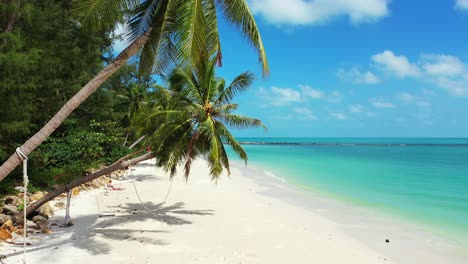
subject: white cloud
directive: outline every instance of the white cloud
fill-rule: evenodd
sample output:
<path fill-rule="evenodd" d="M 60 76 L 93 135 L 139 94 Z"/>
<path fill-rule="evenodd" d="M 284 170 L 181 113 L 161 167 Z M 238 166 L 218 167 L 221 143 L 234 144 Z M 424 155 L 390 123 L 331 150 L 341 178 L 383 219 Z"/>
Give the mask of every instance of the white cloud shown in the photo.
<path fill-rule="evenodd" d="M 430 54 L 426 54 L 422 56 L 423 63 L 423 67 L 426 74 L 436 76 L 453 76 L 462 75 L 465 71 L 465 66 L 463 62 L 457 57 L 452 56 L 448 55 Z"/>
<path fill-rule="evenodd" d="M 397 97 L 397 99 L 403 102 L 408 103 L 412 102 L 413 101 L 415 97 L 411 94 L 407 93 L 400 93 Z"/>
<path fill-rule="evenodd" d="M 349 108 L 350 112 L 355 113 L 360 113 L 364 111 L 364 106 L 360 104 L 355 104 L 357 105 L 349 105 Z"/>
<path fill-rule="evenodd" d="M 382 98 L 374 98 L 369 100 L 370 104 L 376 108 L 395 108 L 396 106 L 392 103 L 384 101 Z"/>
<path fill-rule="evenodd" d="M 333 112 L 329 114 L 331 115 L 331 116 L 339 120 L 343 120 L 347 119 L 347 116 L 345 114 L 336 112 Z"/>
<path fill-rule="evenodd" d="M 431 103 L 427 101 L 418 101 L 414 103 L 419 107 L 423 108 L 427 108 L 431 106 Z"/>
<path fill-rule="evenodd" d="M 388 7 L 390 0 L 286 0 L 250 0 L 249 5 L 253 13 L 262 17 L 269 23 L 277 25 L 314 25 L 326 23 L 335 18 L 340 17 L 348 17 L 353 24 L 358 24 L 368 22 L 374 22 L 388 15 L 389 11 Z"/>
<path fill-rule="evenodd" d="M 456 0 L 456 2 L 455 7 L 462 10 L 467 10 L 468 8 L 468 0 Z"/>
<path fill-rule="evenodd" d="M 468 83 L 464 80 L 456 79 L 445 77 L 438 77 L 440 78 L 435 78 L 433 81 L 440 87 L 445 89 L 451 94 L 455 96 L 468 96 Z"/>
<path fill-rule="evenodd" d="M 287 105 L 291 103 L 298 102 L 302 101 L 301 94 L 297 91 L 293 89 L 289 88 L 288 88 L 271 87 L 271 91 L 273 96 L 270 103 L 273 105 Z"/>
<path fill-rule="evenodd" d="M 268 89 L 263 87 L 258 90 L 257 94 L 261 100 L 262 107 L 275 106 L 287 106 L 292 104 L 305 103 L 311 100 L 322 100 L 331 103 L 338 103 L 342 101 L 344 97 L 344 95 L 338 91 L 334 91 L 330 93 L 326 93 L 320 90 L 312 88 L 307 85 L 298 85 L 300 89 L 288 88 L 282 88 L 274 86 Z"/>
<path fill-rule="evenodd" d="M 324 92 L 320 90 L 314 89 L 307 85 L 299 85 L 300 89 L 301 88 L 303 95 L 313 99 L 319 99 L 324 98 L 325 94 Z"/>
<path fill-rule="evenodd" d="M 316 120 L 318 119 L 314 113 L 309 109 L 304 107 L 297 107 L 299 108 L 294 108 L 293 111 L 298 114 L 299 114 L 301 119 L 312 120 Z"/>
<path fill-rule="evenodd" d="M 433 97 L 433 96 L 437 96 L 437 93 L 434 91 L 430 89 L 422 89 L 422 91 L 423 95 Z"/>
<path fill-rule="evenodd" d="M 372 61 L 373 61 L 380 66 L 390 73 L 395 75 L 400 78 L 409 77 L 417 77 L 421 75 L 421 71 L 417 65 L 410 63 L 407 57 L 403 56 L 399 56 L 395 55 L 391 50 L 387 50 L 383 52 L 372 56 Z"/>
<path fill-rule="evenodd" d="M 409 93 L 401 93 L 396 96 L 396 97 L 398 100 L 403 102 L 407 104 L 411 104 L 415 105 L 420 108 L 427 108 L 431 106 L 431 104 L 427 96 L 416 96 Z M 423 95 L 425 95 L 424 92 L 423 90 Z"/>
<path fill-rule="evenodd" d="M 339 79 L 343 81 L 346 81 L 351 82 L 355 84 L 376 84 L 380 82 L 380 80 L 376 75 L 369 71 L 365 72 L 362 72 L 358 69 L 354 67 L 355 68 L 353 68 L 349 70 L 339 69 L 337 74 Z"/>
<path fill-rule="evenodd" d="M 341 102 L 344 96 L 343 94 L 337 91 L 333 91 L 330 95 L 327 96 L 327 100 L 332 103 L 337 103 Z"/>

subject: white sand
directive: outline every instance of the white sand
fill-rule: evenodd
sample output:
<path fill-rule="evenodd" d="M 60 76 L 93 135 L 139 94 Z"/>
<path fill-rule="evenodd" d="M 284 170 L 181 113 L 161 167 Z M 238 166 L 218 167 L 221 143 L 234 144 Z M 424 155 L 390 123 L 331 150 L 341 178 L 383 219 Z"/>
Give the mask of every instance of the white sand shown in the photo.
<path fill-rule="evenodd" d="M 176 176 L 167 202 L 162 204 L 169 186 L 168 175 L 153 166 L 154 162 L 141 163 L 125 180 L 113 185 L 124 187 L 124 191 L 106 191 L 102 190 L 83 192 L 72 200 L 71 216 L 75 225 L 70 228 L 53 227 L 55 234 L 30 237 L 32 246 L 28 246 L 27 263 L 55 264 L 78 263 L 191 263 L 215 264 L 226 263 L 272 263 L 350 263 L 360 264 L 373 263 L 467 263 L 468 255 L 454 247 L 429 236 L 408 234 L 406 227 L 386 222 L 375 217 L 364 217 L 355 210 L 307 195 L 286 186 L 279 181 L 264 175 L 246 176 L 244 170 L 233 169 L 230 179 L 223 177 L 217 185 L 210 181 L 205 161 L 197 160 L 193 165 L 192 174 L 187 184 L 182 176 Z M 0 248 L 1 254 L 7 256 L 3 263 L 22 263 L 21 247 L 5 246 Z M 138 200 L 132 184 L 134 178 L 141 198 L 152 212 L 145 211 Z M 102 211 L 116 213 L 114 217 L 99 218 L 96 196 Z M 62 224 L 64 211 L 56 211 L 56 221 Z M 387 236 L 391 239 L 390 244 L 384 241 Z"/>

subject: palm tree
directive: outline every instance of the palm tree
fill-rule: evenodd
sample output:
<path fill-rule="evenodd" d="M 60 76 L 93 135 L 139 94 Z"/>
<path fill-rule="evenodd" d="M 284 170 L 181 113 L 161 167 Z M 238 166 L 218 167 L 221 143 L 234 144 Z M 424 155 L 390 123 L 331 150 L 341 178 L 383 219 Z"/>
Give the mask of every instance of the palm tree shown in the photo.
<path fill-rule="evenodd" d="M 27 207 L 27 214 L 29 215 L 45 203 L 73 188 L 114 171 L 132 166 L 142 161 L 156 157 L 157 166 L 163 167 L 174 176 L 177 166 L 183 164 L 186 178 L 190 175 L 191 162 L 199 155 L 204 155 L 208 159 L 212 179 L 217 180 L 224 168 L 230 173 L 229 159 L 224 144 L 230 145 L 240 158 L 247 162 L 247 155 L 243 148 L 229 132 L 228 127 L 238 128 L 259 127 L 265 127 L 260 120 L 231 113 L 239 106 L 230 102 L 235 96 L 247 90 L 254 80 L 253 73 L 245 72 L 236 77 L 227 88 L 224 80 L 215 76 L 215 58 L 204 62 L 195 67 L 176 68 L 167 79 L 169 89 L 156 85 L 154 95 L 148 98 L 147 104 L 136 114 L 136 126 L 140 128 L 140 133 L 147 135 L 152 146 L 152 153 L 147 152 L 145 147 L 126 155 L 107 167 L 58 187 L 39 200 Z"/>
<path fill-rule="evenodd" d="M 136 54 L 140 54 L 139 64 L 142 71 L 155 71 L 162 72 L 175 61 L 196 65 L 207 50 L 216 54 L 216 61 L 220 66 L 222 57 L 218 29 L 218 17 L 217 10 L 221 10 L 229 22 L 235 25 L 246 39 L 253 45 L 259 54 L 264 76 L 268 75 L 269 71 L 265 50 L 258 28 L 245 0 L 111 0 L 75 0 L 78 14 L 83 18 L 82 25 L 104 32 L 108 32 L 114 29 L 117 23 L 123 22 L 123 18 L 128 17 L 128 36 L 131 43 L 108 65 L 91 80 L 74 96 L 68 101 L 46 125 L 21 146 L 22 153 L 28 155 L 55 131 L 72 112 L 92 94 L 115 72 L 130 58 Z M 21 163 L 20 157 L 13 153 L 0 167 L 0 182 L 4 179 L 9 173 Z"/>
<path fill-rule="evenodd" d="M 247 163 L 247 154 L 230 132 L 228 128 L 236 128 L 265 127 L 260 120 L 244 116 L 233 114 L 239 105 L 231 103 L 233 97 L 247 90 L 255 79 L 251 72 L 245 72 L 237 76 L 227 87 L 224 80 L 215 76 L 216 56 L 211 59 L 203 61 L 194 66 L 187 66 L 183 68 L 176 68 L 168 77 L 168 89 L 161 88 L 156 91 L 156 99 L 137 116 L 137 126 L 140 125 L 140 133 L 146 134 L 151 145 L 153 154 L 157 157 L 157 166 L 163 167 L 174 176 L 178 165 L 184 165 L 185 177 L 189 176 L 192 161 L 199 155 L 205 156 L 209 164 L 212 179 L 217 180 L 224 167 L 230 175 L 230 168 L 228 156 L 224 143 L 231 146 L 234 152 Z"/>

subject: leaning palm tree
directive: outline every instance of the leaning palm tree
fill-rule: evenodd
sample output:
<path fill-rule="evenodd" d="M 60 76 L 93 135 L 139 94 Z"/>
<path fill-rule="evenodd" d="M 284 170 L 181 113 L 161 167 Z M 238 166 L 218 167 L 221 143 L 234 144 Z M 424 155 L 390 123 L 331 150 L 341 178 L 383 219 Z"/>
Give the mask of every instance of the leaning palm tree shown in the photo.
<path fill-rule="evenodd" d="M 152 153 L 146 153 L 146 147 L 133 152 L 121 158 L 112 164 L 93 173 L 59 186 L 44 197 L 27 208 L 28 215 L 50 200 L 75 187 L 117 170 L 132 166 L 142 161 L 156 157 L 157 165 L 164 168 L 174 176 L 178 165 L 184 165 L 185 177 L 189 175 L 192 161 L 198 156 L 205 156 L 209 163 L 212 180 L 217 180 L 224 168 L 230 173 L 230 167 L 225 144 L 230 145 L 236 154 L 247 163 L 247 155 L 242 147 L 231 134 L 228 128 L 265 127 L 260 120 L 234 114 L 232 113 L 239 106 L 230 102 L 234 97 L 248 89 L 254 79 L 253 74 L 246 72 L 241 74 L 234 79 L 230 85 L 226 86 L 224 80 L 215 76 L 215 58 L 194 67 L 186 67 L 182 69 L 174 69 L 167 79 L 168 89 L 161 86 L 155 86 L 155 92 L 141 110 L 136 115 L 136 125 L 142 134 L 148 135 L 148 139 L 151 144 Z"/>
<path fill-rule="evenodd" d="M 225 144 L 230 146 L 235 153 L 247 163 L 247 154 L 230 132 L 228 128 L 236 128 L 265 127 L 260 120 L 232 113 L 238 108 L 237 104 L 230 103 L 233 97 L 247 90 L 255 79 L 251 72 L 245 72 L 237 76 L 227 87 L 224 80 L 215 76 L 215 69 L 216 57 L 207 61 L 201 61 L 195 66 L 187 66 L 183 68 L 176 68 L 168 77 L 168 89 L 160 87 L 156 92 L 155 100 L 137 116 L 137 123 L 140 127 L 140 133 L 146 134 L 151 145 L 152 151 L 157 158 L 156 162 L 157 166 L 163 167 L 174 176 L 178 165 L 184 165 L 185 177 L 189 176 L 192 161 L 198 156 L 204 156 L 209 163 L 211 176 L 215 181 L 224 169 L 230 174 L 230 166 Z"/>
<path fill-rule="evenodd" d="M 218 29 L 218 17 L 217 10 L 221 10 L 229 22 L 235 25 L 258 52 L 264 75 L 269 73 L 266 55 L 260 34 L 252 14 L 249 9 L 245 0 L 101 0 L 75 0 L 76 9 L 81 18 L 81 25 L 92 28 L 101 32 L 108 32 L 114 30 L 117 23 L 127 22 L 127 34 L 130 44 L 108 65 L 91 80 L 57 112 L 55 116 L 39 131 L 20 147 L 24 154 L 28 155 L 57 129 L 71 113 L 93 93 L 130 58 L 136 54 L 140 55 L 139 59 L 141 71 L 149 72 L 153 70 L 162 72 L 175 61 L 196 65 L 207 50 L 216 53 L 216 61 L 220 66 L 222 57 Z M 14 154 L 0 166 L 0 181 L 4 179 L 9 173 L 21 163 L 20 157 Z"/>

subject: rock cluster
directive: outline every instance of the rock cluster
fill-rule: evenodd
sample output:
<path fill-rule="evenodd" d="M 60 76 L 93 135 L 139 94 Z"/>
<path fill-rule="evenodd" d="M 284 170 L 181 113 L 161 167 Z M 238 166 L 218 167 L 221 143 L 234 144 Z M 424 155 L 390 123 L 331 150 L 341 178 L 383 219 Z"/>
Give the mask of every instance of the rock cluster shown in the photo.
<path fill-rule="evenodd" d="M 20 214 L 23 207 L 23 201 L 24 193 L 20 192 L 15 196 L 12 195 L 4 197 L 0 202 L 0 240 L 12 239 L 12 234 L 23 235 L 24 220 L 21 214 Z M 33 217 L 32 222 L 28 218 L 28 229 L 31 225 L 44 233 L 51 233 L 51 231 L 48 227 L 48 221 L 41 221 L 39 225 Z M 49 203 L 46 203 L 38 209 L 38 216 L 47 219 L 53 216 L 54 212 Z M 26 193 L 27 197 L 28 205 L 44 197 L 48 193 L 38 192 L 33 193 Z"/>
<path fill-rule="evenodd" d="M 0 241 L 12 239 L 12 234 L 23 235 L 24 220 L 22 215 L 20 214 L 23 207 L 24 187 L 16 187 L 15 189 L 20 192 L 16 196 L 14 195 L 7 196 L 0 200 Z M 28 218 L 27 224 L 29 229 L 35 229 L 47 234 L 53 233 L 52 229 L 49 226 L 49 219 L 55 215 L 52 205 L 56 208 L 56 210 L 64 209 L 66 207 L 66 203 L 60 200 L 67 196 L 63 194 L 57 198 L 57 201 L 53 201 L 51 206 L 51 204 L 48 202 L 43 205 L 33 214 L 32 218 Z M 72 189 L 72 195 L 74 196 L 78 195 L 82 191 L 86 191 L 102 187 L 109 183 L 110 180 L 115 179 L 120 179 L 125 174 L 125 170 L 120 170 L 109 175 L 103 176 L 94 180 Z M 48 193 L 39 191 L 38 192 L 32 193 L 26 192 L 28 206 L 33 203 L 43 198 Z"/>

